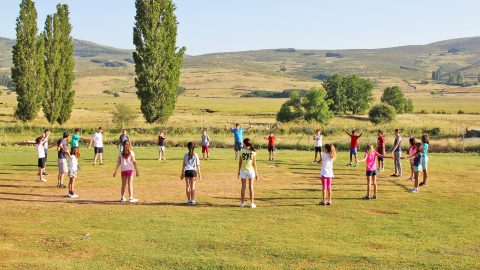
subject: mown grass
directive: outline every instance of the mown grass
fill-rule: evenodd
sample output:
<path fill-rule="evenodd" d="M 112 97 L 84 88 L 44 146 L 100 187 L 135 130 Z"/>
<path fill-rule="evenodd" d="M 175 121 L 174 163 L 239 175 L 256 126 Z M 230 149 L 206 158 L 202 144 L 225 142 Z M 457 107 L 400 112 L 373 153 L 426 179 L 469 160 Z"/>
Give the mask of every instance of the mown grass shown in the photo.
<path fill-rule="evenodd" d="M 81 167 L 77 184 L 78 200 L 67 200 L 62 197 L 66 191 L 54 189 L 56 165 L 52 155 L 48 164 L 49 182 L 43 184 L 34 182 L 36 157 L 34 147 L 1 147 L 0 163 L 0 269 L 212 269 L 339 269 L 474 269 L 479 268 L 480 238 L 477 223 L 479 216 L 478 199 L 480 188 L 479 156 L 472 154 L 431 154 L 430 162 L 431 176 L 428 187 L 417 194 L 407 193 L 412 182 L 388 177 L 393 164 L 387 161 L 387 171 L 379 177 L 379 200 L 366 202 L 359 199 L 365 194 L 363 166 L 356 168 L 346 167 L 348 154 L 341 152 L 335 166 L 334 194 L 333 207 L 322 207 L 317 205 L 320 199 L 319 168 L 311 163 L 313 153 L 302 151 L 278 151 L 278 162 L 268 163 L 266 150 L 259 150 L 259 169 L 262 179 L 256 183 L 258 209 L 239 209 L 238 204 L 239 182 L 235 178 L 236 161 L 232 160 L 233 151 L 224 149 L 212 149 L 213 160 L 202 162 L 204 178 L 198 182 L 198 207 L 184 207 L 184 185 L 178 178 L 184 149 L 168 148 L 166 162 L 156 160 L 156 148 L 135 148 L 142 177 L 135 179 L 135 194 L 142 202 L 137 205 L 122 205 L 116 202 L 119 197 L 119 180 L 112 177 L 116 149 L 107 146 L 105 167 L 91 167 L 91 150 L 82 148 Z"/>

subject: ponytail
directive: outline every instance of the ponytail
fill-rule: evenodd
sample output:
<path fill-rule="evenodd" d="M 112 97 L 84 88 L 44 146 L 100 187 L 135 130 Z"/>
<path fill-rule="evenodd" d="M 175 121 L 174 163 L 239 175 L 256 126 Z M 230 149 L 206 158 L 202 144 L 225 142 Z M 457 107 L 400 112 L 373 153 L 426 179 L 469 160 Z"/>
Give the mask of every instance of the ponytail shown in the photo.
<path fill-rule="evenodd" d="M 189 151 L 189 160 L 191 160 L 194 156 L 195 143 L 191 142 L 190 141 L 187 145 L 187 147 Z"/>
<path fill-rule="evenodd" d="M 326 143 L 325 148 L 330 155 L 331 160 L 336 159 L 337 153 L 337 152 L 334 145 L 332 144 L 327 144 Z"/>
<path fill-rule="evenodd" d="M 247 138 L 243 140 L 243 142 L 248 149 L 253 152 L 257 151 L 256 150 L 255 146 L 252 143 L 251 139 Z"/>

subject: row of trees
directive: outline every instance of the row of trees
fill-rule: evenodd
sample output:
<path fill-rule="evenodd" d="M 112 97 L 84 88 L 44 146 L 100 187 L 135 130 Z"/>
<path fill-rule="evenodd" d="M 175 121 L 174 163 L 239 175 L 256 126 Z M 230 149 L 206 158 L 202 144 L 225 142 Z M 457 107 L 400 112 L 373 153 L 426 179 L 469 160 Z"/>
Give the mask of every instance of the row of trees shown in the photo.
<path fill-rule="evenodd" d="M 370 108 L 373 101 L 373 84 L 370 80 L 362 79 L 355 75 L 347 76 L 337 74 L 328 78 L 323 84 L 323 88 L 312 88 L 305 97 L 301 97 L 298 93 L 293 92 L 289 100 L 284 103 L 277 114 L 277 121 L 282 122 L 290 122 L 299 120 L 314 121 L 325 125 L 329 123 L 334 115 L 346 115 L 344 114 L 358 115 L 364 113 Z M 413 111 L 413 104 L 412 100 L 406 97 L 398 86 L 385 88 L 381 99 L 381 103 L 372 107 L 369 112 L 369 118 L 372 123 L 377 124 L 381 124 L 388 123 L 394 120 L 397 114 L 407 113 Z"/>
<path fill-rule="evenodd" d="M 21 120 L 25 122 L 34 120 L 42 107 L 45 116 L 49 123 L 55 123 L 64 124 L 70 118 L 74 101 L 73 81 L 74 77 L 73 40 L 71 36 L 72 27 L 70 23 L 68 5 L 57 4 L 57 13 L 48 15 L 45 22 L 45 30 L 38 35 L 37 20 L 37 13 L 34 2 L 30 0 L 22 0 L 20 7 L 20 14 L 17 19 L 16 26 L 16 43 L 13 47 L 12 55 L 13 65 L 11 72 L 17 95 L 18 102 L 15 114 Z"/>

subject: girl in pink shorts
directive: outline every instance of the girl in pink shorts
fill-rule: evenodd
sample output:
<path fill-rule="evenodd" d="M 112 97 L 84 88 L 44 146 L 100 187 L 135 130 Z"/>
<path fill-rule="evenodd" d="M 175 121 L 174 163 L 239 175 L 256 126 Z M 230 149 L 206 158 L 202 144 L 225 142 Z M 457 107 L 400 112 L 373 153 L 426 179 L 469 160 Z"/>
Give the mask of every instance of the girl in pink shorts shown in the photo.
<path fill-rule="evenodd" d="M 332 195 L 331 188 L 332 180 L 334 176 L 333 171 L 333 163 L 336 158 L 336 150 L 334 146 L 335 145 L 327 144 L 323 147 L 323 152 L 320 156 L 319 164 L 322 164 L 321 175 L 320 173 L 322 185 L 322 200 L 319 205 L 332 205 Z"/>
<path fill-rule="evenodd" d="M 128 183 L 129 199 L 129 203 L 134 203 L 138 202 L 138 199 L 134 198 L 133 193 L 133 170 L 135 169 L 137 178 L 139 176 L 139 172 L 135 158 L 135 155 L 133 151 L 131 151 L 131 145 L 130 141 L 126 141 L 120 156 L 118 158 L 117 165 L 114 172 L 113 177 L 116 177 L 118 169 L 121 167 L 122 186 L 121 189 L 121 197 L 120 202 L 126 202 L 125 195 L 125 190 Z"/>
<path fill-rule="evenodd" d="M 367 193 L 365 197 L 363 197 L 363 199 L 368 200 L 373 199 L 377 199 L 377 172 L 376 161 L 377 157 L 384 158 L 393 158 L 391 157 L 382 155 L 377 152 L 373 146 L 369 144 L 367 147 L 367 151 L 365 153 L 364 159 L 358 161 L 361 162 L 366 162 L 366 171 L 367 189 Z M 373 197 L 370 197 L 371 190 L 371 186 L 373 183 L 374 189 L 374 193 Z"/>

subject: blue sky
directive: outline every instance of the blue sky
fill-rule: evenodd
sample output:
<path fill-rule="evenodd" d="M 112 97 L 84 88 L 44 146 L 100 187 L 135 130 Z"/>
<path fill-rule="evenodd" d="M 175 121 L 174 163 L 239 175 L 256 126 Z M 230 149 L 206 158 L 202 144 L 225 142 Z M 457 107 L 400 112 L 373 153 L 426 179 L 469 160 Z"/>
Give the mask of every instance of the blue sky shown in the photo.
<path fill-rule="evenodd" d="M 480 17 L 477 13 L 480 9 L 480 1 L 471 0 L 326 0 L 173 0 L 177 5 L 177 13 L 179 24 L 178 46 L 187 46 L 187 53 L 193 55 L 216 52 L 292 47 L 302 49 L 378 48 L 414 44 L 424 44 L 451 38 L 475 36 L 480 35 Z M 134 0 L 62 0 L 70 6 L 74 37 L 120 48 L 133 48 L 132 39 L 133 18 L 135 13 Z M 0 37 L 14 38 L 15 20 L 18 14 L 20 0 L 1 0 L 0 19 Z M 39 16 L 39 24 L 42 29 L 46 15 L 54 12 L 57 1 L 47 0 L 36 0 Z"/>

